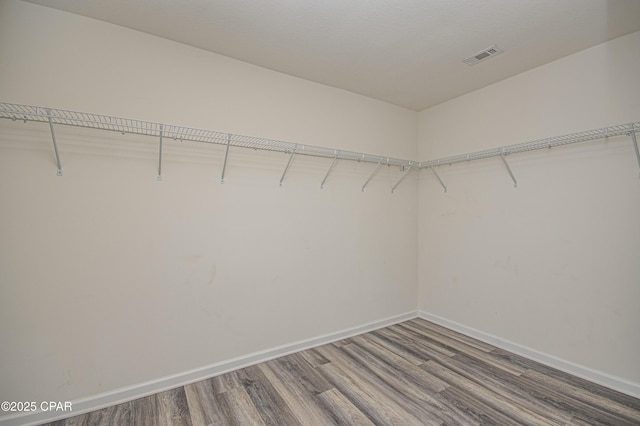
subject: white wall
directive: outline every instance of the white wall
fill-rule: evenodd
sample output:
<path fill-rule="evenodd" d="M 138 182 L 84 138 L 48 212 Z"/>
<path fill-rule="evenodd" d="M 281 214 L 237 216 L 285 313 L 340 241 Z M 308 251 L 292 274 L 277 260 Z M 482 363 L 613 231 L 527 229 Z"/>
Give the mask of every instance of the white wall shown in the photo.
<path fill-rule="evenodd" d="M 57 178 L 50 136 L 46 124 L 0 121 L 0 372 L 0 400 L 61 401 L 88 396 L 192 369 L 252 352 L 332 332 L 415 310 L 417 289 L 417 177 L 411 174 L 392 195 L 389 189 L 402 172 L 385 166 L 362 194 L 360 187 L 375 165 L 339 161 L 322 191 L 318 186 L 330 161 L 296 156 L 282 188 L 278 184 L 287 156 L 231 149 L 225 185 L 219 183 L 224 147 L 166 141 L 162 183 L 156 180 L 157 140 L 58 126 L 56 130 L 65 176 Z M 39 6 L 13 1 L 0 1 L 0 99 L 4 101 L 116 115 L 406 158 L 417 158 L 417 113 L 398 107 L 270 71 L 148 35 Z"/>
<path fill-rule="evenodd" d="M 422 173 L 419 182 L 420 309 L 523 346 L 633 382 L 640 383 L 640 222 L 640 173 L 629 136 L 508 157 L 519 184 L 516 190 L 500 158 L 440 167 L 438 171 L 450 190 L 445 194 L 432 174 Z M 424 160 L 640 120 L 640 33 L 635 33 L 572 55 L 421 112 L 419 116 L 420 159 Z"/>

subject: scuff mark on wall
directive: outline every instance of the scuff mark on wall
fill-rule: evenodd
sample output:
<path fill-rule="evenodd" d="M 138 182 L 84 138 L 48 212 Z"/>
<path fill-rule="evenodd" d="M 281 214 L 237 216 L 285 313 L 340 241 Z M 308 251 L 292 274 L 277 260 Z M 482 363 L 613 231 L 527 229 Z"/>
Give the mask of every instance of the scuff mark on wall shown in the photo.
<path fill-rule="evenodd" d="M 180 256 L 179 259 L 183 262 L 190 264 L 195 264 L 199 262 L 202 258 L 202 256 L 198 255 L 187 255 L 183 256 Z"/>
<path fill-rule="evenodd" d="M 519 267 L 517 263 L 512 260 L 511 255 L 508 255 L 506 259 L 499 259 L 494 263 L 494 267 L 513 274 L 518 275 L 519 273 Z"/>
<path fill-rule="evenodd" d="M 62 388 L 66 386 L 70 386 L 72 384 L 72 380 L 70 370 L 68 369 L 67 368 L 65 376 L 66 380 L 61 384 L 58 387 L 58 389 Z"/>
<path fill-rule="evenodd" d="M 217 268 L 215 264 L 216 263 L 212 263 L 209 276 L 209 281 L 208 283 L 210 288 L 212 286 L 215 280 L 217 273 Z"/>

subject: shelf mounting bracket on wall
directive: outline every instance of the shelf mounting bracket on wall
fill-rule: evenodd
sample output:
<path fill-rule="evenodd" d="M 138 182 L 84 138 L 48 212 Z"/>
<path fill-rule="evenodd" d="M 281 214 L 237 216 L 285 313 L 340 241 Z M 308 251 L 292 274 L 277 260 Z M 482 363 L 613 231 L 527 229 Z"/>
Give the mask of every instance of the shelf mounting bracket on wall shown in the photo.
<path fill-rule="evenodd" d="M 366 186 L 367 186 L 370 181 L 378 171 L 382 165 L 383 159 L 381 158 L 379 162 L 377 164 L 375 168 L 363 185 L 362 185 L 361 190 L 363 193 Z"/>
<path fill-rule="evenodd" d="M 640 166 L 640 152 L 637 141 L 635 131 L 632 124 L 632 128 L 628 133 L 632 140 L 636 156 L 639 168 Z"/>
<path fill-rule="evenodd" d="M 323 187 L 329 174 L 337 161 L 338 156 L 338 152 L 336 149 L 334 157 L 321 183 L 320 188 L 323 189 Z"/>
<path fill-rule="evenodd" d="M 47 110 L 48 121 L 52 138 L 55 156 L 56 160 L 57 168 L 57 175 L 62 177 L 63 173 L 61 163 L 58 150 L 57 145 L 55 134 L 52 121 L 51 120 L 51 111 Z"/>
<path fill-rule="evenodd" d="M 297 143 L 296 146 L 292 149 L 287 163 L 281 177 L 279 182 L 279 186 L 282 186 L 283 181 L 289 167 L 295 154 L 297 147 Z"/>
<path fill-rule="evenodd" d="M 158 181 L 162 181 L 162 156 L 163 136 L 163 124 L 159 124 L 159 155 L 158 172 L 157 179 Z"/>
<path fill-rule="evenodd" d="M 405 170 L 401 177 L 393 187 L 392 186 L 391 192 L 394 193 L 394 192 L 397 187 L 411 171 L 413 167 L 413 165 L 408 165 Z"/>
<path fill-rule="evenodd" d="M 231 142 L 231 134 L 227 134 L 227 141 L 225 154 L 222 171 L 221 176 L 221 184 L 224 184 L 224 179 L 228 156 L 230 144 Z"/>
<path fill-rule="evenodd" d="M 514 183 L 514 187 L 517 188 L 517 181 L 507 161 L 506 160 L 506 155 L 503 149 L 503 151 L 500 155 L 500 157 L 502 160 L 510 176 Z"/>
<path fill-rule="evenodd" d="M 429 166 L 429 167 L 436 177 L 443 188 L 444 192 L 447 192 L 447 188 L 443 181 L 442 180 L 439 175 L 433 167 L 434 166 Z"/>

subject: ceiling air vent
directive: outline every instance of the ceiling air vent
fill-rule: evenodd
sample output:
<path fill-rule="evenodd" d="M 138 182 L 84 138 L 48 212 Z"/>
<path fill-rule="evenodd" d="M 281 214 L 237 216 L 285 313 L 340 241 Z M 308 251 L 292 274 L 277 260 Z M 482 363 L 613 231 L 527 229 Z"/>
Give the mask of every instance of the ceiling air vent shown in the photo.
<path fill-rule="evenodd" d="M 472 66 L 478 63 L 486 60 L 503 52 L 501 48 L 496 45 L 493 45 L 467 58 L 463 59 L 463 62 L 471 66 Z"/>

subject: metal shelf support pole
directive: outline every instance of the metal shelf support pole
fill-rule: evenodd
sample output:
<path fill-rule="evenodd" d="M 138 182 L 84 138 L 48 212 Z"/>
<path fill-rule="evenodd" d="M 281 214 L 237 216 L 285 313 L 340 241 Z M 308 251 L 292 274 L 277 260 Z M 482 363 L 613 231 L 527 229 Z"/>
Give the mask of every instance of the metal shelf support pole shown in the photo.
<path fill-rule="evenodd" d="M 225 154 L 222 171 L 221 176 L 221 184 L 224 184 L 224 180 L 227 162 L 230 144 L 231 142 L 231 136 L 232 135 L 228 134 Z"/>
<path fill-rule="evenodd" d="M 514 187 L 517 188 L 517 181 L 507 161 L 506 160 L 504 152 L 500 155 L 500 156 L 510 176 L 514 183 Z"/>
<path fill-rule="evenodd" d="M 447 188 L 443 181 L 442 180 L 439 175 L 436 171 L 432 166 L 428 166 L 437 178 L 439 182 L 443 188 L 444 192 L 447 192 Z"/>
<path fill-rule="evenodd" d="M 637 161 L 640 168 L 640 152 L 637 141 L 635 132 L 633 129 L 627 134 L 631 137 L 633 144 L 637 160 Z"/>
<path fill-rule="evenodd" d="M 380 159 L 375 168 L 368 178 L 362 186 L 361 188 L 361 192 L 364 192 L 365 187 L 367 186 L 370 181 L 378 171 L 382 165 L 383 159 Z"/>
<path fill-rule="evenodd" d="M 403 181 L 405 177 L 409 174 L 413 167 L 412 165 L 409 165 L 401 177 L 393 187 L 392 187 L 391 191 L 393 194 L 395 190 L 399 184 Z"/>
<path fill-rule="evenodd" d="M 163 136 L 163 126 L 161 123 L 159 126 L 160 129 L 159 134 L 159 156 L 158 171 L 157 180 L 160 181 L 162 180 L 162 156 Z"/>
<path fill-rule="evenodd" d="M 320 188 L 323 189 L 323 187 L 327 179 L 329 174 L 334 166 L 337 160 L 337 150 L 335 154 L 335 155 L 321 183 Z"/>
<path fill-rule="evenodd" d="M 62 177 L 63 173 L 61 163 L 58 150 L 57 145 L 55 134 L 52 121 L 51 118 L 51 112 L 49 109 L 47 112 L 48 117 L 48 121 L 52 138 L 55 156 L 56 160 L 57 168 L 57 175 Z"/>
<path fill-rule="evenodd" d="M 295 154 L 295 153 L 297 146 L 296 144 L 296 147 L 292 149 L 292 150 L 287 163 L 281 177 L 279 182 L 279 186 L 282 186 L 283 181 L 289 167 Z"/>

